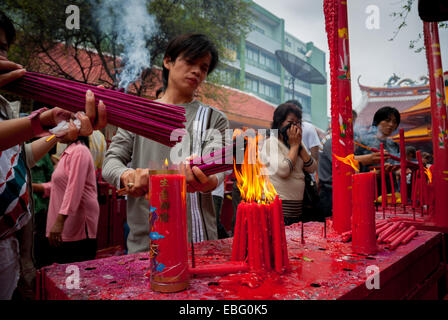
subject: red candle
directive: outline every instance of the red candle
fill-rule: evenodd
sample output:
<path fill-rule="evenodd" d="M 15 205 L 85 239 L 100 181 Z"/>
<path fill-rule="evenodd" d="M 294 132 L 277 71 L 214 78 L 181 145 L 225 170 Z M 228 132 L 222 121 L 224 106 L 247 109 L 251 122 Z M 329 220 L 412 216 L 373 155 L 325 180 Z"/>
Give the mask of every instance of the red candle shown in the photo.
<path fill-rule="evenodd" d="M 424 22 L 424 36 L 430 84 L 432 134 L 434 161 L 432 168 L 433 172 L 434 214 L 434 221 L 436 226 L 446 228 L 448 227 L 448 144 L 448 121 L 445 92 L 444 87 L 444 80 L 441 53 L 441 48 L 439 38 L 439 27 L 437 22 Z"/>
<path fill-rule="evenodd" d="M 254 228 L 252 216 L 252 207 L 250 203 L 248 203 L 245 210 L 247 225 L 247 232 L 248 236 L 247 245 L 247 249 L 248 263 L 250 268 L 252 269 L 255 267 L 255 263 L 254 248 L 255 250 L 254 241 Z"/>
<path fill-rule="evenodd" d="M 396 199 L 395 194 L 394 181 L 392 172 L 390 170 L 389 175 L 391 186 L 392 203 L 394 205 L 396 205 Z"/>
<path fill-rule="evenodd" d="M 377 174 L 375 169 L 374 174 L 374 185 L 375 193 L 375 197 L 374 201 L 377 202 L 378 200 L 378 195 L 377 180 Z"/>
<path fill-rule="evenodd" d="M 361 254 L 374 254 L 377 252 L 375 222 L 374 193 L 374 185 L 375 173 L 360 173 L 352 176 L 353 177 L 352 212 L 352 248 L 353 252 Z"/>
<path fill-rule="evenodd" d="M 387 191 L 385 173 L 385 166 L 384 151 L 384 147 L 382 142 L 381 145 L 381 149 L 380 147 L 381 157 L 381 181 L 382 201 L 382 207 L 384 210 L 387 206 Z"/>
<path fill-rule="evenodd" d="M 269 209 L 268 205 L 258 205 L 258 210 L 260 214 L 260 220 L 259 218 L 260 223 L 262 242 L 263 254 L 262 252 L 263 256 L 264 265 L 266 270 L 270 270 L 271 268 L 270 255 L 270 246 L 268 228 L 268 221 Z"/>
<path fill-rule="evenodd" d="M 417 208 L 416 199 L 416 194 L 417 190 L 416 181 L 416 171 L 412 172 L 412 179 L 411 192 L 412 208 L 415 209 Z"/>
<path fill-rule="evenodd" d="M 244 272 L 248 271 L 249 268 L 246 262 L 240 261 L 230 261 L 232 262 L 227 262 L 219 264 L 202 265 L 194 268 L 190 268 L 189 271 L 191 274 L 208 276 L 209 275 L 221 275 L 231 273 Z"/>
<path fill-rule="evenodd" d="M 421 155 L 421 151 L 419 149 L 416 153 L 417 158 L 419 165 L 419 171 L 420 175 L 418 180 L 420 185 L 420 192 L 419 197 L 420 201 L 420 205 L 423 206 L 424 202 L 424 190 L 426 182 L 425 174 L 424 172 L 424 168 Z"/>
<path fill-rule="evenodd" d="M 153 209 L 150 210 L 150 255 L 151 275 L 150 279 L 151 289 L 162 292 L 175 292 L 183 290 L 187 288 L 189 283 L 186 208 L 186 191 L 185 176 L 181 174 L 178 170 L 152 170 L 150 173 L 150 204 Z"/>
<path fill-rule="evenodd" d="M 325 23 L 330 53 L 330 57 L 331 111 L 332 147 L 332 152 L 341 157 L 345 157 L 353 153 L 353 130 L 350 64 L 349 35 L 349 30 L 347 10 L 347 1 L 324 0 L 324 6 Z M 352 198 L 351 185 L 352 181 L 351 176 L 354 172 L 353 168 L 344 164 L 339 161 L 332 161 L 333 187 L 333 227 L 336 232 L 342 233 L 351 229 L 351 212 Z"/>
<path fill-rule="evenodd" d="M 283 216 L 282 204 L 282 200 L 280 199 L 279 198 L 280 214 L 280 229 L 281 235 L 282 251 L 283 263 L 283 267 L 287 268 L 289 264 L 288 255 L 286 238 L 284 221 Z"/>
<path fill-rule="evenodd" d="M 259 205 L 255 203 L 251 205 L 252 217 L 253 234 L 252 235 L 253 240 L 254 258 L 254 270 L 261 270 L 262 268 L 263 255 L 261 243 L 262 239 L 260 221 L 262 213 L 259 209 Z"/>
<path fill-rule="evenodd" d="M 282 256 L 281 233 L 281 224 L 280 220 L 283 219 L 280 210 L 280 203 L 279 198 L 277 195 L 273 204 L 272 228 L 273 234 L 272 232 L 273 237 L 274 255 L 274 263 L 275 271 L 282 272 Z"/>
<path fill-rule="evenodd" d="M 405 207 L 407 203 L 407 193 L 406 172 L 406 156 L 405 145 L 404 134 L 404 130 L 402 127 L 399 132 L 400 134 L 400 154 L 401 174 L 400 183 L 401 199 L 403 208 L 406 208 Z"/>
<path fill-rule="evenodd" d="M 232 251 L 231 260 L 234 261 L 240 261 L 244 259 L 241 248 L 241 242 L 240 238 L 244 236 L 244 235 L 241 229 L 242 229 L 242 219 L 243 219 L 241 211 L 242 211 L 242 206 L 245 204 L 242 202 L 238 205 L 237 209 L 235 225 L 234 230 L 234 234 L 232 246 Z"/>

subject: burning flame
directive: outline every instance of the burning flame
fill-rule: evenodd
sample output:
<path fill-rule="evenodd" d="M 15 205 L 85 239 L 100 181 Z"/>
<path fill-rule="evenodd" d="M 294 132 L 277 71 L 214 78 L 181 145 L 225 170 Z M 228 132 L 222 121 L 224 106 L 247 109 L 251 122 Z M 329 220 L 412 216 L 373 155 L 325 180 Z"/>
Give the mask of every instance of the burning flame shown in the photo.
<path fill-rule="evenodd" d="M 166 157 L 164 164 L 167 169 L 169 164 L 168 161 L 168 160 Z"/>
<path fill-rule="evenodd" d="M 424 172 L 427 176 L 430 184 L 431 182 L 432 184 L 432 173 L 430 169 L 425 167 L 424 170 Z"/>
<path fill-rule="evenodd" d="M 338 160 L 352 167 L 355 171 L 359 172 L 359 163 L 358 161 L 354 159 L 354 154 L 351 154 L 345 157 L 340 157 L 335 154 L 333 154 Z"/>
<path fill-rule="evenodd" d="M 235 129 L 233 136 L 234 141 L 238 136 L 243 136 L 245 144 L 244 159 L 243 163 L 240 166 L 235 160 L 235 154 L 234 157 L 234 170 L 237 181 L 237 185 L 241 194 L 241 198 L 247 202 L 273 202 L 277 193 L 273 186 L 269 181 L 266 168 L 260 160 L 260 156 L 258 148 L 258 144 L 262 142 L 262 136 L 257 134 L 244 134 L 245 131 L 239 129 Z"/>

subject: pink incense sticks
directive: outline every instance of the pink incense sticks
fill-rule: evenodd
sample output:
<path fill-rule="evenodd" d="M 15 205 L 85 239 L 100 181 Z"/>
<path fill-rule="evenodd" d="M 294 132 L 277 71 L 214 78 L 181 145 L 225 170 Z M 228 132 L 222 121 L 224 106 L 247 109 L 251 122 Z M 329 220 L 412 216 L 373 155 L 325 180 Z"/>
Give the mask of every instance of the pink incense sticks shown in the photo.
<path fill-rule="evenodd" d="M 117 91 L 97 87 L 92 85 L 32 72 L 27 72 L 23 77 L 2 88 L 8 92 L 32 99 L 49 105 L 63 108 L 72 112 L 83 111 L 85 103 L 85 95 L 87 90 L 91 90 L 95 95 L 97 104 L 101 99 L 106 106 L 107 120 L 111 124 L 171 147 L 181 140 L 181 135 L 177 141 L 171 141 L 171 134 L 174 130 L 185 128 L 184 122 L 186 122 L 184 107 L 169 105 Z"/>

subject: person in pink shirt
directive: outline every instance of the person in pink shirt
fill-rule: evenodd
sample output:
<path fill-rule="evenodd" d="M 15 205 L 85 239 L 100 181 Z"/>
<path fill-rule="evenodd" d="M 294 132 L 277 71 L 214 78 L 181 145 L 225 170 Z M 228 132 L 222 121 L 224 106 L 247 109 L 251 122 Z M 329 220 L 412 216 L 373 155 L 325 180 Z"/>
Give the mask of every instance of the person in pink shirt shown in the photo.
<path fill-rule="evenodd" d="M 50 254 L 52 262 L 65 263 L 95 259 L 96 253 L 96 236 L 100 210 L 97 198 L 97 188 L 94 163 L 88 147 L 88 138 L 80 137 L 76 141 L 70 144 L 64 151 L 52 176 L 51 182 L 44 184 L 45 196 L 50 196 L 46 232 L 51 248 Z"/>

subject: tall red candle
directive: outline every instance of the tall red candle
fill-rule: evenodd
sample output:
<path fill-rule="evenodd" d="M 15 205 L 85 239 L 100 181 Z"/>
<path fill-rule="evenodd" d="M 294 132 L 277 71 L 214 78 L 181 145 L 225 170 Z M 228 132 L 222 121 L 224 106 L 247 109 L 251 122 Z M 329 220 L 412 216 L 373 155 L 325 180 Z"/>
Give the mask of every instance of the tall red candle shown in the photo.
<path fill-rule="evenodd" d="M 434 207 L 434 221 L 437 226 L 448 228 L 448 131 L 448 124 L 446 98 L 445 94 L 442 63 L 438 27 L 438 22 L 424 22 L 424 36 L 430 83 L 431 111 L 432 132 L 434 163 L 432 167 L 433 175 Z"/>
<path fill-rule="evenodd" d="M 350 62 L 349 37 L 347 10 L 347 1 L 324 0 L 325 25 L 326 29 L 330 53 L 331 97 L 331 118 L 332 140 L 332 153 L 342 158 L 354 153 L 353 142 L 353 130 L 352 107 Z M 352 167 L 346 165 L 339 161 L 332 161 L 333 187 L 333 227 L 336 232 L 342 233 L 351 229 L 351 185 L 352 181 L 351 176 L 354 172 Z"/>
<path fill-rule="evenodd" d="M 151 273 L 150 280 L 151 290 L 162 292 L 175 292 L 183 290 L 187 288 L 189 284 L 188 262 L 186 200 L 186 191 L 185 176 L 181 174 L 178 170 L 150 170 L 150 204 L 152 208 L 150 210 L 150 259 Z"/>
<path fill-rule="evenodd" d="M 407 170 L 406 161 L 406 151 L 405 147 L 404 130 L 402 127 L 399 132 L 400 136 L 400 162 L 401 168 L 400 187 L 401 199 L 403 208 L 406 208 L 405 207 L 407 203 L 407 193 L 406 172 L 406 168 Z"/>
<path fill-rule="evenodd" d="M 280 211 L 280 203 L 279 198 L 277 195 L 273 204 L 272 226 L 273 234 L 274 259 L 274 263 L 275 271 L 282 272 L 282 254 L 281 233 L 280 227 L 281 229 L 281 224 L 280 219 L 284 219 Z"/>
<path fill-rule="evenodd" d="M 421 151 L 419 149 L 416 153 L 417 158 L 419 165 L 419 173 L 420 173 L 419 177 L 418 182 L 420 185 L 420 193 L 419 195 L 420 203 L 422 206 L 426 203 L 425 200 L 425 190 L 426 180 L 424 170 L 424 168 L 421 155 Z"/>
<path fill-rule="evenodd" d="M 268 229 L 268 220 L 269 210 L 267 205 L 258 205 L 258 210 L 260 214 L 260 219 L 259 217 L 260 222 L 262 242 L 263 258 L 264 265 L 266 270 L 270 270 L 271 268 L 270 253 L 270 245 Z"/>
<path fill-rule="evenodd" d="M 242 227 L 242 221 L 243 217 L 241 212 L 244 204 L 244 202 L 242 202 L 238 205 L 237 209 L 235 225 L 234 230 L 234 234 L 232 246 L 232 251 L 231 260 L 234 261 L 239 261 L 243 260 L 244 257 L 242 252 L 241 243 L 241 237 L 246 236 L 244 232 L 243 234 Z"/>
<path fill-rule="evenodd" d="M 352 199 L 353 203 L 352 220 L 352 248 L 353 252 L 361 254 L 374 254 L 377 252 L 375 220 L 374 195 L 374 183 L 375 173 L 361 173 L 353 175 L 353 194 Z"/>
<path fill-rule="evenodd" d="M 381 144 L 380 150 L 381 154 L 381 182 L 382 202 L 382 207 L 384 210 L 387 206 L 387 190 L 385 174 L 385 167 L 384 150 L 384 146 L 382 142 Z"/>
<path fill-rule="evenodd" d="M 396 205 L 396 202 L 395 189 L 393 175 L 392 170 L 391 172 L 390 170 L 389 175 L 391 186 L 392 203 L 394 205 Z"/>
<path fill-rule="evenodd" d="M 417 175 L 417 171 L 414 171 L 412 174 L 412 192 L 411 197 L 413 210 L 417 208 L 417 196 L 416 198 L 417 192 L 417 178 L 416 180 Z"/>
<path fill-rule="evenodd" d="M 379 201 L 378 200 L 378 195 L 377 180 L 377 174 L 375 169 L 374 171 L 374 181 L 375 197 L 375 202 Z"/>

